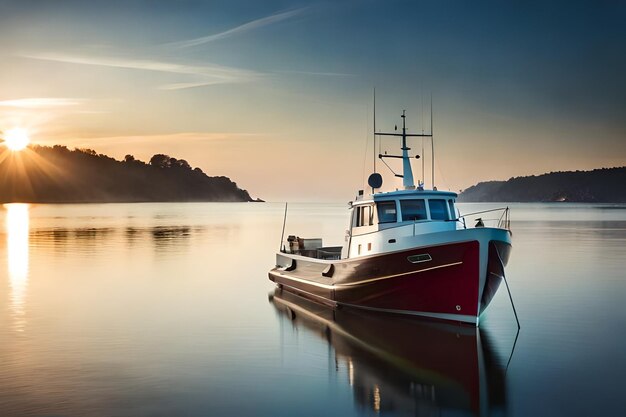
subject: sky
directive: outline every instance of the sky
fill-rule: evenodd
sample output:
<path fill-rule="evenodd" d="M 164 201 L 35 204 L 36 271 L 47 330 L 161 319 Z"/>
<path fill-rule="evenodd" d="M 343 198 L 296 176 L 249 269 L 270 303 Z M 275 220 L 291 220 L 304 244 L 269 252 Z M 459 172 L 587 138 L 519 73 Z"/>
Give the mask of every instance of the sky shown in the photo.
<path fill-rule="evenodd" d="M 436 187 L 458 191 L 478 182 L 563 170 L 580 170 L 626 165 L 626 3 L 611 1 L 578 2 L 520 1 L 405 1 L 401 0 L 319 1 L 225 1 L 157 0 L 57 1 L 0 1 L 0 132 L 16 127 L 27 128 L 33 143 L 93 149 L 120 159 L 129 154 L 146 161 L 157 152 L 184 159 L 211 175 L 226 175 L 252 195 L 270 201 L 349 201 L 365 184 L 379 149 L 398 154 L 400 141 L 389 137 L 373 145 L 373 92 L 376 88 L 376 130 L 389 131 L 401 123 L 400 114 L 406 109 L 408 131 L 429 133 L 432 96 Z M 408 145 L 424 158 L 413 162 L 414 175 L 432 187 L 430 142 L 416 137 Z M 376 163 L 385 180 L 385 190 L 402 185 L 380 162 Z"/>

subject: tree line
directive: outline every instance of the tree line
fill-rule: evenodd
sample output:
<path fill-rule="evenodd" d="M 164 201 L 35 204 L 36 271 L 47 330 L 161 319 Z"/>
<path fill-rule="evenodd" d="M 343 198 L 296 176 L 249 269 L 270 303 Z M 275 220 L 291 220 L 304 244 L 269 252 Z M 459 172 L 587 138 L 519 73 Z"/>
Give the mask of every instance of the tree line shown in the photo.
<path fill-rule="evenodd" d="M 199 168 L 192 168 L 186 160 L 176 158 L 163 154 L 156 154 L 146 163 L 129 154 L 121 161 L 89 149 L 70 149 L 64 146 L 56 145 L 51 147 L 32 145 L 20 152 L 5 152 L 0 158 L 0 202 L 11 202 L 72 203 L 79 202 L 151 202 L 206 201 L 236 202 L 253 201 L 248 192 L 225 176 L 208 176 Z"/>
<path fill-rule="evenodd" d="M 615 168 L 603 168 L 590 171 L 578 171 L 552 172 L 537 176 L 514 177 L 506 181 L 491 181 L 478 183 L 462 192 L 459 197 L 459 201 L 470 202 L 549 202 L 557 201 L 568 202 L 626 203 L 626 167 L 617 167 Z"/>

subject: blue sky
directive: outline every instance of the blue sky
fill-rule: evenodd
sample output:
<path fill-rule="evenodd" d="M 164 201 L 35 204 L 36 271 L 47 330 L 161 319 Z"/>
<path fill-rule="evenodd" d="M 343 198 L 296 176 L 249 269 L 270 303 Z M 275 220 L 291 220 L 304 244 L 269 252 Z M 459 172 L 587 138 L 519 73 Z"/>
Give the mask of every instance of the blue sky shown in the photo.
<path fill-rule="evenodd" d="M 144 160 L 161 151 L 186 160 L 211 174 L 229 176 L 256 196 L 276 200 L 349 199 L 372 170 L 372 88 L 377 87 L 377 120 L 379 129 L 392 129 L 402 109 L 407 109 L 409 129 L 429 130 L 429 101 L 433 95 L 438 187 L 458 190 L 479 181 L 554 171 L 626 165 L 626 6 L 613 2 L 578 2 L 344 1 L 178 1 L 0 1 L 0 130 L 25 125 L 36 143 L 88 147 L 120 158 L 128 152 Z M 395 145 L 387 139 L 383 147 L 392 150 Z M 421 152 L 421 141 L 411 145 Z M 413 170 L 421 176 L 419 164 Z"/>

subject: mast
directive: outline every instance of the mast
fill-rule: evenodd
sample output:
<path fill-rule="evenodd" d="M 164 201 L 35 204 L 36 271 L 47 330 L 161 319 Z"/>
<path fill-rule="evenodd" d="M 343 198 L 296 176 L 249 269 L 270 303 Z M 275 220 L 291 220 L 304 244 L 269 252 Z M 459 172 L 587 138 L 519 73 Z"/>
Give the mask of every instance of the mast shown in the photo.
<path fill-rule="evenodd" d="M 407 135 L 406 132 L 406 117 L 404 109 L 401 116 L 403 125 L 402 130 L 402 146 L 403 172 L 403 186 L 407 189 L 411 189 L 415 188 L 413 175 L 409 157 L 407 151 L 411 149 L 407 147 L 406 140 Z"/>
<path fill-rule="evenodd" d="M 376 133 L 380 136 L 394 136 L 402 138 L 402 155 L 400 156 L 383 154 L 379 154 L 379 158 L 391 169 L 385 162 L 383 158 L 401 158 L 403 161 L 403 175 L 394 174 L 398 177 L 403 178 L 403 185 L 405 189 L 415 189 L 413 174 L 408 153 L 410 149 L 407 145 L 406 137 L 432 137 L 432 134 L 411 134 L 406 132 L 406 112 L 404 109 L 401 118 L 402 116 L 402 133 L 381 133 L 383 132 Z M 418 158 L 421 156 L 417 155 L 414 157 Z"/>

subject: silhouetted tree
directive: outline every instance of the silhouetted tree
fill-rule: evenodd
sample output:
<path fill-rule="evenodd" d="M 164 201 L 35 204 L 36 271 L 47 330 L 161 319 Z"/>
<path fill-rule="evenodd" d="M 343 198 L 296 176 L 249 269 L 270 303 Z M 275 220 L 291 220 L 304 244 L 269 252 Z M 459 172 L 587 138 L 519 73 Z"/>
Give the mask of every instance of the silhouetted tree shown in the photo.
<path fill-rule="evenodd" d="M 605 168 L 588 171 L 562 172 L 553 172 L 537 176 L 515 177 L 511 178 L 507 181 L 496 181 L 482 182 L 468 188 L 460 195 L 459 200 L 469 202 L 479 201 L 492 202 L 544 202 L 557 201 L 580 202 L 626 202 L 626 194 L 623 184 L 626 184 L 626 167 L 618 168 Z"/>
<path fill-rule="evenodd" d="M 167 155 L 161 154 L 156 154 L 150 159 L 149 163 L 152 167 L 153 166 L 160 168 L 165 168 L 169 167 L 169 162 L 171 158 Z"/>
<path fill-rule="evenodd" d="M 238 188 L 235 183 L 225 177 L 209 177 L 198 168 L 192 169 L 188 162 L 162 154 L 153 155 L 148 165 L 129 154 L 119 161 L 89 149 L 79 149 L 71 150 L 63 146 L 48 147 L 33 145 L 27 151 L 16 154 L 10 154 L 0 162 L 0 202 L 108 202 L 157 201 L 253 201 L 247 191 Z M 47 162 L 44 169 L 41 164 L 41 158 Z M 15 169 L 18 163 L 25 169 Z"/>
<path fill-rule="evenodd" d="M 187 161 L 183 159 L 181 159 L 176 161 L 176 165 L 177 167 L 189 170 L 191 170 L 191 167 Z"/>

